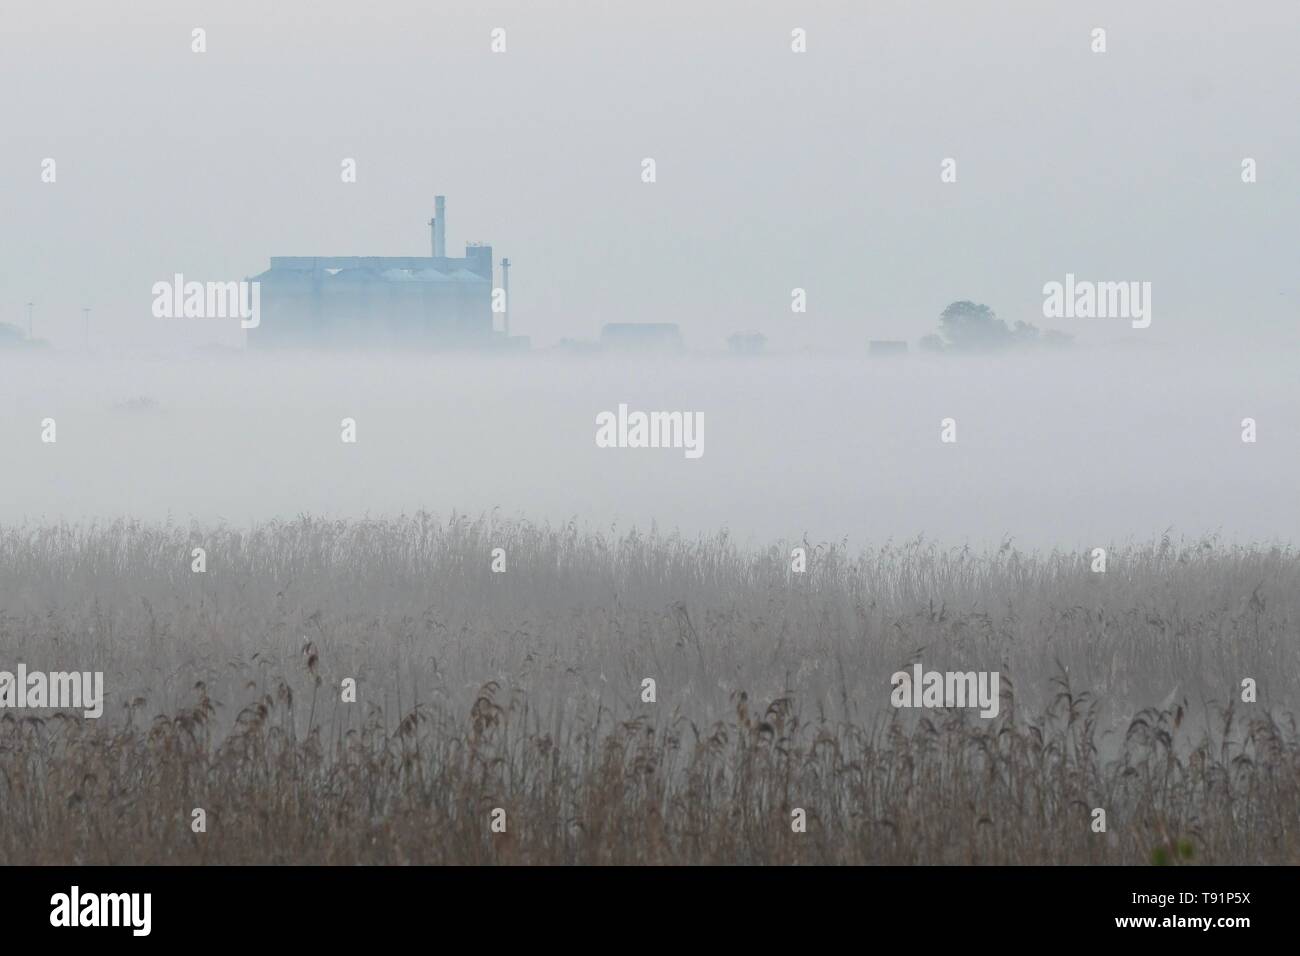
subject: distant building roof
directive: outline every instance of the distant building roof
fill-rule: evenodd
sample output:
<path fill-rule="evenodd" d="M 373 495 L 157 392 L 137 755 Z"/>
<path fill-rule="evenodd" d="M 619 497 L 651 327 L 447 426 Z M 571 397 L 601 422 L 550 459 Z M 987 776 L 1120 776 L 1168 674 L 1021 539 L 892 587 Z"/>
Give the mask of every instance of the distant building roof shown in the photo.
<path fill-rule="evenodd" d="M 451 277 L 448 273 L 432 268 L 417 270 L 399 270 L 408 274 L 412 278 L 421 281 L 429 281 L 436 282 L 453 281 Z"/>
<path fill-rule="evenodd" d="M 675 323 L 608 323 L 602 326 L 600 335 L 601 343 L 608 346 L 647 348 L 668 348 L 679 349 L 683 346 L 679 326 Z"/>
<path fill-rule="evenodd" d="M 364 281 L 372 281 L 378 279 L 378 275 L 373 269 L 359 268 L 349 268 L 332 271 L 330 277 L 336 279 Z"/>
<path fill-rule="evenodd" d="M 446 282 L 461 283 L 490 281 L 483 276 L 462 267 L 446 272 L 429 267 L 419 269 L 398 268 L 379 269 L 357 266 L 347 268 L 322 270 L 319 274 L 322 283 L 347 282 Z M 275 266 L 253 277 L 253 281 L 291 281 L 308 282 L 316 275 L 313 271 L 294 267 Z"/>
<path fill-rule="evenodd" d="M 459 281 L 467 281 L 484 282 L 488 280 L 483 276 L 463 268 L 459 268 L 450 273 L 450 277 Z"/>
<path fill-rule="evenodd" d="M 733 333 L 727 339 L 727 344 L 733 352 L 755 353 L 763 351 L 766 345 L 767 337 L 759 332 L 750 330 Z"/>

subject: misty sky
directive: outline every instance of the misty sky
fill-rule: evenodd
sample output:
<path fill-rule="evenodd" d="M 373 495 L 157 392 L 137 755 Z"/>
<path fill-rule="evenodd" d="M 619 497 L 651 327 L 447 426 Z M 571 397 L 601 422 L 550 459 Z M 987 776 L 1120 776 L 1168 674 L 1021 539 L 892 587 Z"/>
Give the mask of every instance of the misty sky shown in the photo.
<path fill-rule="evenodd" d="M 67 347 L 81 344 L 81 306 L 90 305 L 97 343 L 158 345 L 242 339 L 235 324 L 151 319 L 150 285 L 179 271 L 197 280 L 240 279 L 266 269 L 270 255 L 425 255 L 434 193 L 447 194 L 449 250 L 483 239 L 512 259 L 513 328 L 544 346 L 566 337 L 593 338 L 604 320 L 680 321 L 691 347 L 715 348 L 735 329 L 759 328 L 781 347 L 858 345 L 869 338 L 919 338 L 952 299 L 985 301 L 1004 318 L 1064 329 L 1086 341 L 1143 340 L 1210 352 L 1228 342 L 1271 347 L 1299 342 L 1300 6 L 1292 0 L 1093 2 L 706 2 L 691 4 L 340 2 L 8 0 L 0 10 L 0 236 L 0 322 L 25 323 L 24 301 L 36 300 L 37 335 Z M 1086 278 L 1153 282 L 1153 326 L 1136 332 L 1124 320 L 1043 320 L 1041 287 L 1069 271 Z M 791 288 L 808 289 L 809 314 L 790 314 Z M 489 52 L 489 30 L 506 27 L 508 53 Z M 1089 51 L 1092 27 L 1108 29 L 1108 53 Z M 940 184 L 940 161 L 958 159 L 958 183 Z M 208 29 L 208 53 L 190 52 L 192 27 Z M 790 30 L 808 30 L 808 53 L 790 53 Z M 342 158 L 358 160 L 359 182 L 340 182 Z M 659 182 L 642 184 L 639 162 L 655 157 Z M 1240 161 L 1257 159 L 1258 183 L 1241 183 Z M 57 184 L 40 182 L 42 158 L 57 160 Z"/>

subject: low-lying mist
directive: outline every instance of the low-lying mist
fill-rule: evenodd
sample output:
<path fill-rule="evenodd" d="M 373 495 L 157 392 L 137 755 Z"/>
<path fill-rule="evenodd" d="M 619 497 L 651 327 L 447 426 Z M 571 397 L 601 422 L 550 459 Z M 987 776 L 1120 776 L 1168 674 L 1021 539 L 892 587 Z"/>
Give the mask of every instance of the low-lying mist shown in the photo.
<path fill-rule="evenodd" d="M 921 536 L 946 543 L 1072 549 L 1174 536 L 1256 543 L 1293 540 L 1299 518 L 1300 394 L 1293 356 L 1216 358 L 1078 350 L 991 358 L 915 356 L 875 360 L 804 355 L 643 357 L 567 356 L 228 354 L 147 357 L 0 353 L 1 523 L 110 518 L 245 523 L 306 513 L 330 517 L 499 511 L 535 520 L 712 533 L 724 528 L 750 544 L 800 536 L 863 545 Z M 679 448 L 598 448 L 595 417 L 622 404 L 634 411 L 683 411 L 703 414 L 702 456 L 692 460 Z M 956 442 L 941 443 L 941 421 L 954 419 Z M 1244 418 L 1256 420 L 1258 441 L 1242 442 Z M 356 421 L 356 443 L 340 440 L 345 417 Z M 56 442 L 41 441 L 46 418 L 55 419 Z"/>

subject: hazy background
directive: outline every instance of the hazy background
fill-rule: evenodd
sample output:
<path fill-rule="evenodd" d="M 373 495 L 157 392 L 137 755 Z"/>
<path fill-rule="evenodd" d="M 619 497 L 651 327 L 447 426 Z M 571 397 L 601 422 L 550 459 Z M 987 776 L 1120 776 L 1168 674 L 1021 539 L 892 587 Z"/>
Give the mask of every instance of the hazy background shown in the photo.
<path fill-rule="evenodd" d="M 426 254 L 434 193 L 448 195 L 448 248 L 458 256 L 466 239 L 489 240 L 512 261 L 513 328 L 540 344 L 595 335 L 601 321 L 679 320 L 692 347 L 715 347 L 736 328 L 759 328 L 778 346 L 836 348 L 870 338 L 918 338 L 952 299 L 982 300 L 1010 320 L 1041 321 L 1042 284 L 1072 271 L 1083 278 L 1152 281 L 1155 321 L 1139 333 L 1122 321 L 1063 321 L 1055 326 L 1090 340 L 1166 340 L 1203 353 L 1226 346 L 1295 344 L 1300 207 L 1300 6 L 1290 0 L 1095 2 L 775 2 L 764 0 L 639 5 L 586 2 L 434 4 L 419 0 L 359 4 L 349 0 L 70 2 L 8 0 L 0 10 L 0 230 L 0 320 L 25 324 L 24 301 L 36 301 L 37 334 L 61 346 L 82 344 L 81 307 L 92 306 L 92 342 L 150 344 L 243 338 L 231 324 L 151 319 L 150 284 L 180 271 L 198 280 L 243 278 L 266 269 L 270 255 Z M 808 289 L 808 315 L 789 313 L 790 288 Z M 489 30 L 507 28 L 508 53 L 489 52 Z M 1092 27 L 1107 28 L 1109 53 L 1090 53 Z M 940 161 L 958 159 L 958 183 L 940 184 Z M 641 184 L 639 161 L 657 159 L 659 182 Z M 1258 160 L 1258 183 L 1240 183 L 1242 157 Z M 808 30 L 808 53 L 790 53 L 790 30 Z M 192 54 L 190 30 L 208 29 L 208 53 Z M 42 158 L 58 160 L 57 184 L 40 183 Z M 359 182 L 340 182 L 342 158 L 357 159 Z"/>
<path fill-rule="evenodd" d="M 25 327 L 27 300 L 51 352 L 0 351 L 0 521 L 124 516 L 239 521 L 274 516 L 500 509 L 538 519 L 731 530 L 756 541 L 789 536 L 867 541 L 924 534 L 948 541 L 1072 548 L 1173 532 L 1245 540 L 1295 540 L 1299 451 L 1300 5 L 1282 0 L 1060 4 L 710 2 L 681 5 L 353 2 L 168 2 L 8 2 L 0 12 L 0 237 L 0 320 Z M 527 356 L 268 356 L 194 351 L 202 343 L 243 344 L 237 321 L 151 319 L 151 284 L 180 272 L 201 282 L 255 276 L 273 255 L 425 255 L 434 193 L 448 195 L 448 249 L 481 239 L 512 260 L 512 328 L 543 348 L 566 337 L 593 338 L 604 321 L 678 321 L 692 349 L 717 352 L 736 329 L 761 330 L 777 354 L 750 362 L 699 354 L 676 361 Z M 867 340 L 924 336 L 950 301 L 967 298 L 1078 339 L 1071 353 L 866 362 Z M 1041 286 L 1070 272 L 1083 279 L 1151 281 L 1153 324 L 1137 331 L 1124 319 L 1043 321 Z M 618 406 L 703 412 L 706 455 L 596 449 L 594 415 Z M 939 444 L 939 420 L 958 419 L 958 445 Z M 359 444 L 339 442 L 340 418 L 358 419 Z M 40 444 L 40 419 L 57 418 L 58 444 Z M 1108 29 L 1108 53 L 1089 52 L 1092 27 Z M 791 288 L 807 289 L 809 313 L 790 313 Z M 1259 444 L 1239 441 L 1245 416 L 1259 420 Z M 808 30 L 808 54 L 789 52 L 793 27 Z M 940 161 L 958 159 L 958 183 L 939 182 Z M 489 31 L 506 28 L 508 53 L 490 53 Z M 644 156 L 658 160 L 658 183 L 639 181 Z M 190 52 L 193 27 L 207 28 L 208 53 Z M 58 183 L 40 182 L 42 158 L 57 159 Z M 1258 161 L 1258 183 L 1240 182 L 1244 156 Z M 344 157 L 357 159 L 359 182 L 339 181 Z M 87 351 L 81 307 L 93 307 Z"/>

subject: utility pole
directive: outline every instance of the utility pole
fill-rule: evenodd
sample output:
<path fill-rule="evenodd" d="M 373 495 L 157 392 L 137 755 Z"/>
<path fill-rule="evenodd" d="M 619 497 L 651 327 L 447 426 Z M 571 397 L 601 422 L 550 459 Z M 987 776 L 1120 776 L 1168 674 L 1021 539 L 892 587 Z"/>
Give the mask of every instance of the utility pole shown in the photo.
<path fill-rule="evenodd" d="M 501 262 L 503 286 L 503 295 L 505 300 L 504 317 L 504 334 L 507 346 L 509 344 L 510 332 L 510 307 L 509 286 L 508 275 L 509 277 L 510 260 L 504 257 Z"/>
<path fill-rule="evenodd" d="M 33 323 L 32 319 L 34 303 L 29 300 L 26 304 L 28 324 L 28 339 L 30 342 L 33 338 Z"/>

